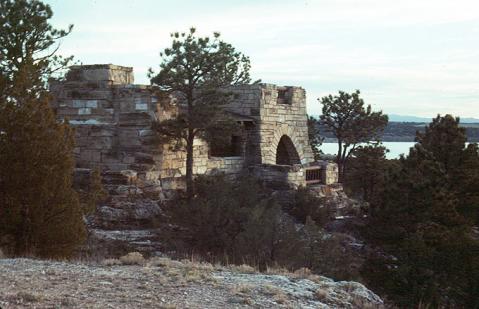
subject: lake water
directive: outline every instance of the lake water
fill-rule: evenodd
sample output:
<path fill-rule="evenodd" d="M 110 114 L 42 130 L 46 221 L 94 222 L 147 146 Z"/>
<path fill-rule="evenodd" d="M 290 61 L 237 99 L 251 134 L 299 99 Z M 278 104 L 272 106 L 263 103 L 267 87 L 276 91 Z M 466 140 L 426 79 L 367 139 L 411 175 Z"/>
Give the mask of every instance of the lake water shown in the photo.
<path fill-rule="evenodd" d="M 389 159 L 394 159 L 398 158 L 402 154 L 408 154 L 410 147 L 413 147 L 415 143 L 413 142 L 383 142 L 383 145 L 390 151 L 385 155 Z M 326 154 L 331 154 L 336 155 L 337 153 L 338 147 L 337 143 L 323 143 L 319 148 Z"/>
<path fill-rule="evenodd" d="M 405 155 L 409 154 L 409 149 L 414 146 L 415 142 L 383 142 L 382 144 L 390 151 L 386 155 L 387 159 L 398 159 L 401 154 L 405 154 Z M 320 147 L 324 154 L 329 154 L 336 155 L 337 153 L 338 147 L 337 143 L 323 143 Z M 470 143 L 466 143 L 466 147 L 467 145 Z"/>

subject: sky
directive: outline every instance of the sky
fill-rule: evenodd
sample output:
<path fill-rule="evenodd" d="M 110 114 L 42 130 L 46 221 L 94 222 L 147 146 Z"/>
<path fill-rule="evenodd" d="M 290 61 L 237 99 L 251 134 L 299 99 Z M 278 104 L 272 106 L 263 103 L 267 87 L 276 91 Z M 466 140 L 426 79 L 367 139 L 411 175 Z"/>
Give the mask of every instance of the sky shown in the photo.
<path fill-rule="evenodd" d="M 172 1 L 152 0 L 47 0 L 54 12 L 52 22 L 56 27 L 65 28 L 70 24 L 74 25 L 73 32 L 61 42 L 60 54 L 73 56 L 83 64 L 110 63 L 134 67 L 135 83 L 148 84 L 147 68 L 157 69 L 160 61 L 159 52 L 171 44 L 170 32 L 185 31 L 194 26 L 200 35 L 210 35 L 215 31 L 221 32 L 222 39 L 250 57 L 252 78 L 280 85 L 300 86 L 306 89 L 308 113 L 316 115 L 321 113 L 320 97 L 342 90 L 349 92 L 359 89 L 364 100 L 375 109 L 390 114 L 412 115 L 426 117 L 449 113 L 458 116 L 479 118 L 479 0 L 300 0 L 296 1 L 270 0 L 208 0 L 196 1 L 178 0 Z"/>

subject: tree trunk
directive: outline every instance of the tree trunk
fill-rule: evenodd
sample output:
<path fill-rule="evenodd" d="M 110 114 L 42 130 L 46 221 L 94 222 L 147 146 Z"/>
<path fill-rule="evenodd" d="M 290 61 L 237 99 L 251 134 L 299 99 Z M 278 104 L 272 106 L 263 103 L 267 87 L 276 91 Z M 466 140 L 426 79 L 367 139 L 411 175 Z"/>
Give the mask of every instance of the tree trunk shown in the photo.
<path fill-rule="evenodd" d="M 21 255 L 25 255 L 31 252 L 31 230 L 32 224 L 30 216 L 30 211 L 29 207 L 26 203 L 22 202 L 21 211 L 21 224 L 19 230 L 18 240 L 16 246 L 16 254 Z"/>
<path fill-rule="evenodd" d="M 193 173 L 193 146 L 194 138 L 193 129 L 188 129 L 188 133 L 186 149 L 187 154 L 186 163 L 186 185 L 187 197 L 189 201 L 193 196 L 194 194 Z"/>
<path fill-rule="evenodd" d="M 341 183 L 343 179 L 343 144 L 341 139 L 338 139 L 338 151 L 337 155 L 336 162 L 338 166 L 338 182 L 340 182 Z"/>

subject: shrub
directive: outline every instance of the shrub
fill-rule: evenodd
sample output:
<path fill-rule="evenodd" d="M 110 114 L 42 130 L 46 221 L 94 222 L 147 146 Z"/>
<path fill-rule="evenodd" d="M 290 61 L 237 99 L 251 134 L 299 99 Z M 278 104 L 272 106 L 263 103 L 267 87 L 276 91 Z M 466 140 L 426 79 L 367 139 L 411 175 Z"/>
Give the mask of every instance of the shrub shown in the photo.
<path fill-rule="evenodd" d="M 223 176 L 215 176 L 211 177 L 199 177 L 195 184 L 197 195 L 191 200 L 179 198 L 166 206 L 166 213 L 170 218 L 170 222 L 181 229 L 181 231 L 174 231 L 170 240 L 177 251 L 188 251 L 192 250 L 201 254 L 221 255 L 225 251 L 231 251 L 237 237 L 241 233 L 251 208 L 262 199 L 258 192 L 259 183 L 250 179 L 243 179 L 236 183 L 229 181 Z M 250 187 L 252 191 L 246 194 L 245 187 Z"/>
<path fill-rule="evenodd" d="M 138 252 L 131 252 L 126 255 L 119 258 L 120 262 L 124 265 L 143 265 L 145 262 L 145 260 L 142 254 Z"/>
<path fill-rule="evenodd" d="M 272 197 L 271 192 L 255 179 L 250 177 L 241 177 L 233 182 L 222 175 L 218 176 L 200 177 L 196 180 L 197 195 L 191 200 L 178 199 L 167 205 L 166 209 L 169 219 L 169 226 L 174 227 L 166 241 L 171 250 L 187 256 L 198 255 L 203 259 L 216 262 L 241 265 L 230 268 L 243 272 L 252 272 L 256 270 L 270 272 L 274 269 L 281 269 L 281 274 L 292 275 L 287 269 L 301 269 L 295 275 L 306 278 L 313 272 L 326 273 L 340 279 L 358 278 L 348 264 L 356 261 L 348 256 L 352 252 L 344 245 L 348 240 L 339 236 L 326 234 L 314 220 L 307 216 L 304 228 L 297 226 L 294 219 L 283 211 L 278 202 Z M 313 211 L 313 205 L 318 209 L 318 200 L 305 190 L 300 190 L 297 195 L 296 210 L 311 209 L 303 214 L 312 213 L 324 221 L 327 216 L 319 210 Z"/>
<path fill-rule="evenodd" d="M 254 273 L 256 272 L 255 268 L 249 265 L 245 264 L 240 264 L 242 265 L 233 265 L 229 267 L 234 271 L 242 273 Z"/>
<path fill-rule="evenodd" d="M 113 266 L 120 265 L 123 263 L 118 259 L 106 259 L 102 261 L 102 265 L 107 266 Z"/>
<path fill-rule="evenodd" d="M 179 199 L 166 206 L 166 211 L 169 216 L 171 224 L 178 227 L 173 231 L 169 241 L 174 250 L 178 252 L 195 252 L 207 258 L 219 258 L 225 262 L 242 264 L 246 262 L 253 265 L 258 265 L 264 269 L 266 265 L 270 265 L 281 258 L 282 252 L 294 250 L 291 242 L 285 241 L 296 233 L 292 224 L 283 218 L 280 205 L 271 197 L 271 192 L 263 186 L 257 179 L 245 176 L 235 181 L 228 180 L 223 174 L 218 176 L 198 177 L 195 186 L 198 194 L 191 200 Z"/>
<path fill-rule="evenodd" d="M 86 234 L 82 211 L 76 193 L 72 188 L 74 133 L 67 122 L 61 123 L 57 122 L 55 113 L 49 105 L 49 97 L 46 81 L 60 69 L 68 66 L 72 57 L 64 58 L 58 55 L 55 48 L 59 39 L 69 34 L 70 30 L 55 29 L 51 23 L 52 9 L 41 1 L 25 1 L 1 0 L 0 29 L 2 39 L 0 55 L 0 69 L 1 75 L 0 92 L 0 238 L 11 237 L 15 242 L 7 249 L 14 255 L 36 255 L 42 257 L 70 257 L 86 238 Z"/>
<path fill-rule="evenodd" d="M 329 205 L 319 198 L 312 193 L 306 188 L 301 187 L 295 192 L 294 197 L 294 201 L 287 209 L 288 213 L 297 219 L 302 223 L 306 223 L 306 218 L 309 217 L 322 227 L 329 221 L 331 216 L 330 211 Z"/>
<path fill-rule="evenodd" d="M 312 273 L 310 269 L 306 267 L 302 267 L 298 269 L 293 272 L 294 277 L 304 279 L 304 278 L 308 278 Z"/>
<path fill-rule="evenodd" d="M 17 107 L 7 106 L 0 104 L 0 123 L 3 133 L 0 138 L 0 190 L 0 236 L 11 236 L 14 241 L 11 250 L 14 255 L 36 255 L 42 257 L 70 257 L 85 239 L 86 235 L 82 209 L 79 202 L 78 196 L 72 187 L 74 134 L 73 130 L 65 123 L 57 123 L 54 113 L 46 99 L 32 99 Z"/>
<path fill-rule="evenodd" d="M 323 301 L 326 300 L 329 294 L 328 290 L 323 289 L 321 288 L 320 288 L 315 291 L 314 295 L 319 301 Z"/>

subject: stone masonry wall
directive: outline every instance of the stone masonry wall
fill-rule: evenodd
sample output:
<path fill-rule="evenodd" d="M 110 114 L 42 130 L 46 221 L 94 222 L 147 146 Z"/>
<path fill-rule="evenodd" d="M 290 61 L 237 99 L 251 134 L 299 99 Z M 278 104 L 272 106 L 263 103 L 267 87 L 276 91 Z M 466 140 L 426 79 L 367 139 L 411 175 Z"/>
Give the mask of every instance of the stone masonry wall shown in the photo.
<path fill-rule="evenodd" d="M 53 105 L 60 120 L 66 119 L 74 126 L 76 139 L 75 155 L 77 166 L 81 168 L 99 168 L 104 171 L 136 170 L 141 178 L 148 180 L 158 180 L 163 178 L 180 177 L 186 175 L 186 152 L 169 149 L 169 145 L 158 145 L 154 140 L 154 134 L 151 129 L 152 121 L 168 119 L 178 111 L 173 104 L 170 110 L 165 109 L 158 101 L 150 87 L 130 84 L 133 80 L 132 69 L 113 65 L 92 65 L 90 66 L 74 66 L 67 75 L 66 81 L 50 83 L 50 89 L 54 98 Z M 195 139 L 193 174 L 203 174 L 218 171 L 236 173 L 243 168 L 243 157 L 210 158 L 208 145 L 200 139 Z"/>
<path fill-rule="evenodd" d="M 309 143 L 308 134 L 305 91 L 301 88 L 297 87 L 280 87 L 270 84 L 259 84 L 255 85 L 236 86 L 230 90 L 236 94 L 237 98 L 229 105 L 227 109 L 235 113 L 250 117 L 256 121 L 255 135 L 249 141 L 249 145 L 247 145 L 247 156 L 250 163 L 259 164 L 276 164 L 276 156 L 278 145 L 282 136 L 286 135 L 291 139 L 297 151 L 302 164 L 308 164 L 314 161 L 312 150 Z M 280 92 L 284 95 L 284 99 L 278 98 Z"/>
<path fill-rule="evenodd" d="M 76 140 L 75 155 L 78 168 L 99 168 L 104 171 L 113 171 L 134 170 L 140 179 L 170 183 L 186 175 L 186 153 L 157 143 L 151 125 L 153 121 L 168 119 L 175 116 L 179 109 L 174 98 L 170 98 L 168 104 L 161 104 L 150 86 L 133 84 L 133 68 L 111 65 L 87 65 L 85 66 L 73 66 L 63 81 L 50 83 L 50 89 L 54 99 L 52 104 L 60 121 L 66 119 L 76 128 Z M 314 162 L 308 135 L 305 90 L 298 87 L 281 87 L 269 84 L 239 85 L 225 90 L 235 93 L 235 98 L 226 108 L 229 113 L 243 125 L 241 134 L 242 150 L 240 155 L 233 157 L 212 157 L 208 145 L 202 139 L 195 139 L 193 174 L 206 174 L 218 172 L 233 174 L 239 173 L 247 167 L 262 166 L 259 173 L 266 178 L 281 177 L 276 175 L 282 171 L 286 180 L 298 186 L 305 185 L 305 176 L 303 168 Z M 292 160 L 281 170 L 263 167 L 267 165 L 277 165 L 277 153 L 284 153 Z M 323 177 L 325 182 L 330 183 L 336 182 L 334 167 L 323 168 Z M 286 135 L 288 144 L 278 147 Z M 298 164 L 302 167 L 291 167 Z"/>

